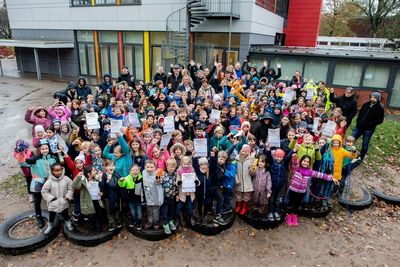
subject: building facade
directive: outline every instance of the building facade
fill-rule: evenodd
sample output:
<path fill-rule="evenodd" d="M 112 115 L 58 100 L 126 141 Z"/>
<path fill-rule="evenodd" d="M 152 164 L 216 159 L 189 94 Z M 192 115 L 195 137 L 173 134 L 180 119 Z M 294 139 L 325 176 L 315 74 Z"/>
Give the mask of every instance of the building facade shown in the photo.
<path fill-rule="evenodd" d="M 182 58 L 189 53 L 191 58 L 208 65 L 216 59 L 226 65 L 247 58 L 251 44 L 273 44 L 277 33 L 283 33 L 288 10 L 288 0 L 140 0 L 8 0 L 7 4 L 10 23 L 14 41 L 8 44 L 15 47 L 18 68 L 24 72 L 35 72 L 39 69 L 40 73 L 64 76 L 85 76 L 100 79 L 106 73 L 110 73 L 113 77 L 117 77 L 122 66 L 126 65 L 134 76 L 140 80 L 150 81 L 158 65 L 168 66 L 172 63 L 182 62 Z M 190 51 L 185 50 L 186 40 L 190 42 Z M 192 30 L 190 36 L 186 36 L 187 26 Z M 190 9 L 188 14 L 186 7 L 190 3 Z M 0 43 L 7 46 L 7 42 Z M 191 22 L 189 27 L 187 21 Z"/>

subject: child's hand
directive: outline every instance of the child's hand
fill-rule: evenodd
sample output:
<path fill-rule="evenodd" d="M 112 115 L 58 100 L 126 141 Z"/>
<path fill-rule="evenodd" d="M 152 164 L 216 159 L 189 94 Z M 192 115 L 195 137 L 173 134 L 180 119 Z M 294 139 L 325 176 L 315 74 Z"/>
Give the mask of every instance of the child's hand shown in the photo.
<path fill-rule="evenodd" d="M 333 181 L 335 185 L 339 185 L 340 184 L 338 180 L 337 180 L 331 176 L 332 177 L 332 181 Z"/>
<path fill-rule="evenodd" d="M 300 144 L 296 143 L 295 146 L 296 147 L 292 150 L 295 152 L 297 152 L 299 150 L 300 146 Z"/>
<path fill-rule="evenodd" d="M 100 193 L 98 194 L 101 198 L 103 196 L 103 192 L 99 192 Z"/>
<path fill-rule="evenodd" d="M 28 109 L 29 111 L 33 111 L 35 107 L 34 106 L 30 106 Z"/>
<path fill-rule="evenodd" d="M 125 179 L 126 178 L 122 177 L 118 180 L 120 181 L 124 181 Z"/>
<path fill-rule="evenodd" d="M 266 146 L 265 146 L 268 152 L 269 150 L 270 152 L 271 147 L 269 143 L 267 142 L 266 141 Z"/>

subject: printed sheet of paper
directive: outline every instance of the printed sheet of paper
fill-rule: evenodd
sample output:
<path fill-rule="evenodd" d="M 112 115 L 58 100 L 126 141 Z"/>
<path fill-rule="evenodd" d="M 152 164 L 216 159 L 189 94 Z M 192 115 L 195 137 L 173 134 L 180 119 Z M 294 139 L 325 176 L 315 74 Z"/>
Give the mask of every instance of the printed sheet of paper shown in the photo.
<path fill-rule="evenodd" d="M 139 119 L 137 113 L 134 113 L 130 112 L 128 116 L 128 122 L 129 126 L 133 126 L 137 128 L 141 127 L 141 124 Z"/>
<path fill-rule="evenodd" d="M 110 120 L 111 128 L 111 133 L 118 133 L 123 134 L 121 128 L 123 125 L 123 124 L 122 120 Z"/>
<path fill-rule="evenodd" d="M 293 100 L 295 96 L 296 92 L 294 91 L 286 91 L 283 98 L 283 102 L 289 103 L 290 104 Z"/>
<path fill-rule="evenodd" d="M 328 121 L 325 126 L 323 130 L 322 129 L 322 134 L 326 135 L 330 137 L 331 137 L 335 134 L 336 130 L 337 123 L 336 125 L 336 123 L 332 121 Z"/>
<path fill-rule="evenodd" d="M 171 139 L 172 138 L 171 133 L 167 133 L 163 135 L 162 134 L 160 144 L 160 148 L 162 148 L 166 149 Z"/>
<path fill-rule="evenodd" d="M 198 138 L 193 140 L 194 142 L 194 148 L 196 155 L 196 157 L 207 157 L 208 150 L 207 143 L 207 139 L 203 138 L 204 139 L 201 139 Z"/>
<path fill-rule="evenodd" d="M 209 121 L 212 123 L 214 123 L 216 120 L 219 121 L 221 116 L 221 112 L 220 110 L 212 109 L 211 112 Z"/>
<path fill-rule="evenodd" d="M 90 130 L 96 129 L 100 129 L 100 124 L 98 120 L 98 113 L 94 112 L 91 112 L 86 114 L 86 122 L 88 129 L 92 129 Z"/>
<path fill-rule="evenodd" d="M 320 119 L 319 117 L 315 117 L 313 121 L 313 133 L 316 133 L 318 131 Z"/>
<path fill-rule="evenodd" d="M 186 173 L 182 174 L 182 192 L 185 193 L 192 193 L 196 191 L 195 180 L 195 173 Z"/>
<path fill-rule="evenodd" d="M 164 131 L 167 132 L 171 132 L 175 130 L 175 124 L 174 117 L 172 116 L 168 116 L 164 118 Z"/>
<path fill-rule="evenodd" d="M 310 88 L 312 89 L 308 89 L 307 91 L 306 100 L 312 100 L 313 98 L 314 93 L 314 89 Z"/>
<path fill-rule="evenodd" d="M 271 147 L 280 147 L 280 130 L 279 128 L 277 129 L 268 129 L 268 143 L 269 143 Z"/>

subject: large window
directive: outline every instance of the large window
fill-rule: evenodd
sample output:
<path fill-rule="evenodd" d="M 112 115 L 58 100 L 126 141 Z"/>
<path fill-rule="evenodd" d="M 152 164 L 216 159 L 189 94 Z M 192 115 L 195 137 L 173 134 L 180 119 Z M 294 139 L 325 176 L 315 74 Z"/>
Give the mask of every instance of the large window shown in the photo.
<path fill-rule="evenodd" d="M 169 73 L 169 62 L 173 62 L 173 58 L 169 61 L 168 52 L 164 50 L 164 58 L 162 55 L 162 46 L 163 42 L 166 42 L 166 33 L 164 32 L 151 32 L 150 34 L 151 56 L 151 67 L 152 75 L 154 75 L 157 71 L 158 66 L 161 65 L 165 64 L 165 73 Z"/>
<path fill-rule="evenodd" d="M 359 87 L 360 85 L 360 81 L 362 73 L 363 65 L 358 63 L 344 62 L 337 62 L 336 65 L 333 82 L 334 85 L 350 86 Z"/>
<path fill-rule="evenodd" d="M 366 68 L 366 69 L 363 81 L 363 86 L 367 87 L 382 88 L 386 88 L 387 86 L 390 71 L 390 67 L 386 65 L 378 65 L 368 64 Z"/>
<path fill-rule="evenodd" d="M 77 31 L 77 36 L 79 56 L 80 68 L 80 72 L 82 75 L 86 75 L 95 76 L 96 74 L 95 56 L 94 41 L 93 32 L 91 31 Z"/>
<path fill-rule="evenodd" d="M 118 41 L 118 37 L 117 32 L 109 31 L 100 31 L 99 34 L 100 59 L 101 72 L 103 75 L 107 73 L 111 75 L 112 78 L 117 78 L 119 74 L 119 60 Z"/>
<path fill-rule="evenodd" d="M 309 81 L 312 80 L 316 83 L 319 81 L 326 81 L 328 69 L 329 62 L 327 61 L 313 60 L 307 60 L 305 62 L 303 78 L 305 78 Z"/>
<path fill-rule="evenodd" d="M 141 0 L 120 0 L 120 3 L 118 4 L 117 1 L 118 0 L 94 0 L 94 6 L 98 6 L 111 5 L 115 6 L 116 5 L 140 5 L 141 4 Z M 71 0 L 71 6 L 92 6 L 92 0 Z"/>
<path fill-rule="evenodd" d="M 126 65 L 137 80 L 144 80 L 144 65 L 143 42 L 143 32 L 123 32 L 124 55 L 124 65 Z"/>
<path fill-rule="evenodd" d="M 390 106 L 393 107 L 400 107 L 400 70 L 398 70 L 396 77 L 396 78 L 394 86 L 391 97 L 390 102 Z"/>
<path fill-rule="evenodd" d="M 287 17 L 289 0 L 256 0 L 256 4 L 257 4 L 262 7 L 285 18 Z"/>
<path fill-rule="evenodd" d="M 282 66 L 282 76 L 278 79 L 283 80 L 287 78 L 287 79 L 291 80 L 294 75 L 296 71 L 298 71 L 302 74 L 303 64 L 303 60 L 290 58 L 274 58 L 270 63 L 270 67 L 275 68 L 276 71 L 277 69 L 277 64 L 281 64 Z M 263 66 L 257 66 L 258 69 L 262 67 Z"/>
<path fill-rule="evenodd" d="M 91 6 L 92 2 L 91 4 L 91 0 L 72 0 L 71 3 L 72 6 Z"/>

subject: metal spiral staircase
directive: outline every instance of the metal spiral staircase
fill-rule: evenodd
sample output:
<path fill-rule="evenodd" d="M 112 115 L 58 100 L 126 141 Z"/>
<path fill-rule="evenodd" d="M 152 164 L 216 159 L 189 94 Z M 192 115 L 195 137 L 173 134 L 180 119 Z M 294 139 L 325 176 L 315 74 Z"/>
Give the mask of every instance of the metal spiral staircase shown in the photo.
<path fill-rule="evenodd" d="M 171 64 L 182 63 L 187 63 L 189 60 L 189 36 L 191 29 L 202 23 L 208 19 L 229 19 L 231 15 L 233 19 L 239 19 L 239 7 L 238 0 L 188 0 L 186 6 L 180 9 L 175 11 L 168 16 L 166 22 L 166 33 L 167 41 L 162 44 L 162 55 L 163 63 L 166 67 Z"/>

